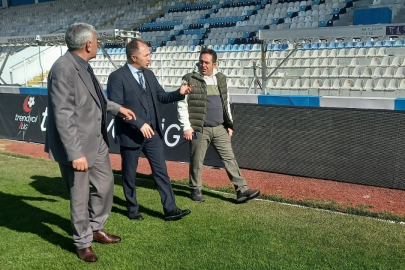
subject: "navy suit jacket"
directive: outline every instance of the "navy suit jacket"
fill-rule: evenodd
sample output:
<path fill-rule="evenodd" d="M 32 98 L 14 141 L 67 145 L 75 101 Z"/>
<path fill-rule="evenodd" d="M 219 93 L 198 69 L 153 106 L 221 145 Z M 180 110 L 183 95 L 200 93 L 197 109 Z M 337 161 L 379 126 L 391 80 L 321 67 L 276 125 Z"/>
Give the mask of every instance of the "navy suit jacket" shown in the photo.
<path fill-rule="evenodd" d="M 144 91 L 135 78 L 126 64 L 124 66 L 111 73 L 108 79 L 107 91 L 109 99 L 133 111 L 136 116 L 136 120 L 125 121 L 119 117 L 115 117 L 115 142 L 120 145 L 126 147 L 139 147 L 143 142 L 144 138 L 140 130 L 140 129 L 146 122 L 148 105 L 145 96 L 141 94 Z M 157 102 L 166 103 L 175 102 L 184 99 L 184 95 L 180 95 L 180 89 L 172 92 L 165 92 L 157 80 L 154 74 L 151 70 L 145 69 L 144 72 L 145 83 L 148 85 L 151 92 L 157 118 L 157 127 L 155 127 L 155 133 L 157 132 L 162 139 L 163 135 L 163 132 L 161 128 L 161 117 Z"/>

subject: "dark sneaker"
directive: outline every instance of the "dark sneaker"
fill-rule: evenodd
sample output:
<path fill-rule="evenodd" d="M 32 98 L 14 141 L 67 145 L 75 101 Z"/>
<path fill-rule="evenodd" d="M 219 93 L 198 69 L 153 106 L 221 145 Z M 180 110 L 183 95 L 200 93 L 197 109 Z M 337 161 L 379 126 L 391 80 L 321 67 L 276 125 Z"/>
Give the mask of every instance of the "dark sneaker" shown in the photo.
<path fill-rule="evenodd" d="M 178 208 L 176 208 L 176 209 L 165 214 L 164 219 L 167 221 L 173 221 L 178 220 L 187 215 L 191 213 L 192 212 L 188 209 L 183 210 Z"/>
<path fill-rule="evenodd" d="M 249 200 L 253 199 L 259 196 L 260 195 L 260 191 L 258 190 L 247 190 L 243 193 L 239 191 L 237 193 L 237 203 L 241 203 L 246 202 Z"/>
<path fill-rule="evenodd" d="M 191 191 L 191 195 L 190 196 L 193 201 L 198 202 L 205 202 L 205 198 L 202 194 L 202 191 L 197 189 L 195 189 Z"/>
<path fill-rule="evenodd" d="M 142 215 L 139 211 L 132 211 L 131 213 L 131 210 L 128 214 L 129 219 L 133 220 L 137 220 L 139 221 L 144 220 L 143 216 Z"/>

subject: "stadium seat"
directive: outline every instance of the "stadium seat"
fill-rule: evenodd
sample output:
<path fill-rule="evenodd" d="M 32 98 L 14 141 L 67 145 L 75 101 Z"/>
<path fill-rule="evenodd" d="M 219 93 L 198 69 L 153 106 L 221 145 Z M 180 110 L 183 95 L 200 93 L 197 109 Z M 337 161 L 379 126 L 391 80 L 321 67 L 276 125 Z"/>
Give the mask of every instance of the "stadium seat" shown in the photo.
<path fill-rule="evenodd" d="M 330 72 L 329 68 L 325 68 L 321 71 L 323 72 L 318 76 L 321 77 L 329 77 L 330 76 Z"/>
<path fill-rule="evenodd" d="M 404 78 L 405 76 L 404 67 L 398 67 L 393 77 L 396 78 Z"/>
<path fill-rule="evenodd" d="M 365 83 L 364 84 L 363 89 L 367 91 L 369 91 L 373 90 L 374 86 L 374 80 L 372 79 L 367 79 Z"/>
<path fill-rule="evenodd" d="M 301 79 L 296 79 L 292 86 L 291 85 L 291 89 L 301 89 L 302 85 L 302 83 Z"/>
<path fill-rule="evenodd" d="M 386 88 L 386 80 L 384 79 L 379 79 L 375 85 L 374 88 L 374 90 L 385 90 Z"/>
<path fill-rule="evenodd" d="M 352 58 L 352 59 L 348 66 L 351 67 L 355 67 L 359 66 L 359 60 L 356 58 Z"/>
<path fill-rule="evenodd" d="M 369 66 L 381 66 L 381 62 L 380 58 L 376 57 L 373 58 L 373 60 L 372 58 Z"/>
<path fill-rule="evenodd" d="M 352 89 L 354 85 L 354 81 L 351 79 L 347 79 L 345 80 L 344 80 L 343 84 L 341 88 L 341 89 L 345 90 L 349 90 Z"/>
<path fill-rule="evenodd" d="M 363 68 L 358 66 L 356 67 L 354 67 L 351 74 L 351 77 L 356 77 L 354 78 L 361 77 L 362 71 L 363 73 Z"/>
<path fill-rule="evenodd" d="M 387 90 L 394 91 L 398 89 L 398 83 L 396 79 L 391 79 L 388 84 L 386 88 L 384 89 Z"/>
<path fill-rule="evenodd" d="M 392 67 L 387 67 L 385 70 L 383 75 L 382 76 L 386 78 L 389 78 L 393 77 L 394 73 L 394 68 Z"/>
<path fill-rule="evenodd" d="M 339 77 L 343 77 L 345 78 L 350 76 L 350 69 L 349 67 L 345 67 L 341 70 L 341 74 L 340 72 Z"/>
<path fill-rule="evenodd" d="M 330 89 L 331 87 L 332 81 L 331 83 L 330 79 L 327 79 L 323 80 L 321 85 L 320 88 L 321 89 Z"/>
<path fill-rule="evenodd" d="M 372 76 L 374 78 L 378 78 L 382 77 L 383 73 L 383 68 L 380 66 L 376 67 L 375 67 L 373 71 Z"/>
<path fill-rule="evenodd" d="M 320 79 L 316 79 L 312 81 L 311 89 L 312 88 L 317 89 L 321 88 L 322 81 Z"/>
<path fill-rule="evenodd" d="M 369 67 L 368 67 L 364 69 L 362 75 L 361 73 L 361 77 L 363 77 L 368 78 L 372 76 L 372 69 Z"/>
<path fill-rule="evenodd" d="M 361 79 L 357 79 L 354 84 L 351 90 L 356 90 L 360 91 L 363 90 L 363 80 Z"/>
<path fill-rule="evenodd" d="M 390 65 L 396 67 L 400 66 L 402 62 L 402 58 L 400 57 L 394 57 Z"/>
<path fill-rule="evenodd" d="M 398 89 L 401 90 L 405 90 L 405 79 L 402 79 L 399 84 Z"/>
<path fill-rule="evenodd" d="M 381 61 L 380 65 L 384 67 L 386 67 L 390 65 L 390 57 L 384 57 Z"/>

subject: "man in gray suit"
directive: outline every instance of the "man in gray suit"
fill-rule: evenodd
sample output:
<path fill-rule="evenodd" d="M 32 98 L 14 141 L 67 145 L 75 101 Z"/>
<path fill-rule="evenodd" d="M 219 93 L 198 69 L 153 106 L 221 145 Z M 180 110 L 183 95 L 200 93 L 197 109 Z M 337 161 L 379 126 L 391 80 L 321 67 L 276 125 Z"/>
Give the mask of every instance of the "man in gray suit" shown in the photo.
<path fill-rule="evenodd" d="M 107 114 L 120 115 L 126 120 L 136 119 L 133 112 L 107 99 L 88 62 L 91 58 L 95 58 L 98 49 L 95 28 L 89 24 L 77 23 L 69 26 L 65 35 L 66 44 L 69 50 L 54 63 L 48 77 L 48 116 L 45 149 L 49 153 L 51 158 L 59 163 L 61 174 L 70 194 L 71 222 L 73 230 L 73 238 L 78 257 L 87 262 L 94 262 L 98 260 L 91 247 L 93 241 L 106 244 L 120 242 L 120 237 L 109 234 L 104 229 L 104 224 L 110 214 L 112 205 L 114 182 L 109 158 L 108 139 L 105 123 Z"/>

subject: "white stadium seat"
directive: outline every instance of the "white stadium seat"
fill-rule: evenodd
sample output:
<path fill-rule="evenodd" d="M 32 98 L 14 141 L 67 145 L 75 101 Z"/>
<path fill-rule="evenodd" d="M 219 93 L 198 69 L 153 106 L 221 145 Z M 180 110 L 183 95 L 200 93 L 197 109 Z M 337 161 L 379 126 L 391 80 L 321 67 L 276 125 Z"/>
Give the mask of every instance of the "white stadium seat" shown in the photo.
<path fill-rule="evenodd" d="M 379 79 L 375 85 L 374 88 L 374 90 L 385 90 L 386 88 L 386 80 L 384 79 Z"/>
<path fill-rule="evenodd" d="M 398 89 L 398 83 L 396 79 L 391 79 L 388 84 L 385 90 L 391 90 L 389 91 L 396 90 Z"/>

